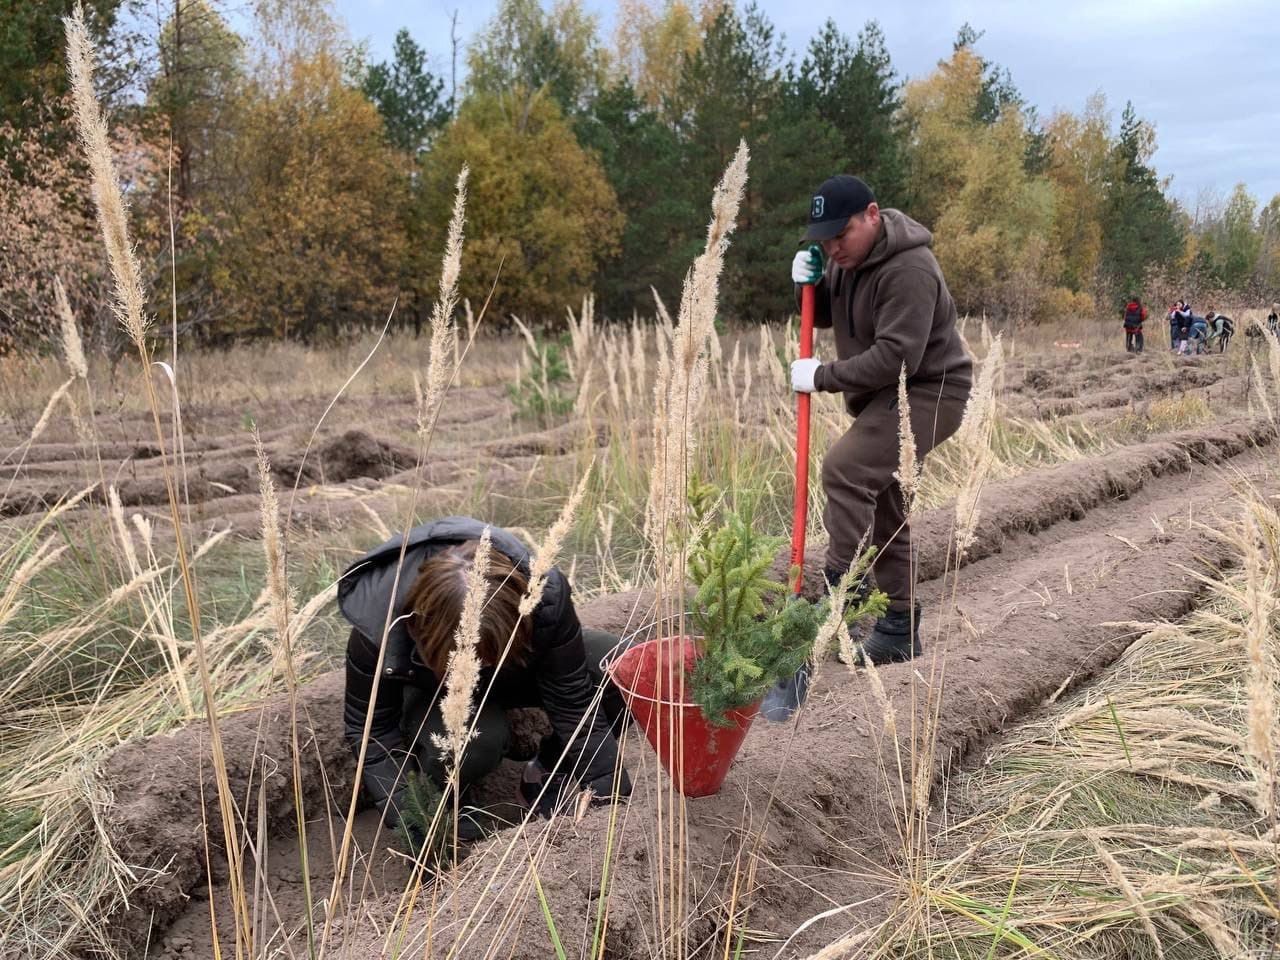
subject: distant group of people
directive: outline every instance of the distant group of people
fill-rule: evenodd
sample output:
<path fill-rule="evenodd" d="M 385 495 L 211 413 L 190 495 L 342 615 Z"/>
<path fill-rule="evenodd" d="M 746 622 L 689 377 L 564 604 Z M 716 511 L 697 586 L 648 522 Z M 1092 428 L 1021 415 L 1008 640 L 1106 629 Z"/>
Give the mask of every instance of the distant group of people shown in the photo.
<path fill-rule="evenodd" d="M 1209 353 L 1215 345 L 1220 353 L 1224 352 L 1234 333 L 1234 321 L 1228 316 L 1209 309 L 1203 316 L 1196 313 L 1185 299 L 1178 299 L 1167 313 L 1171 351 L 1181 355 Z M 1144 346 L 1143 325 L 1149 314 L 1138 297 L 1129 297 L 1123 310 L 1123 322 L 1127 352 L 1142 353 Z M 1275 303 L 1266 322 L 1274 335 L 1280 327 L 1280 303 Z"/>
<path fill-rule="evenodd" d="M 1224 352 L 1234 332 L 1234 321 L 1229 317 L 1210 309 L 1202 316 L 1197 314 L 1186 300 L 1178 300 L 1168 312 L 1171 351 L 1182 355 L 1207 353 L 1216 344 L 1220 353 Z"/>

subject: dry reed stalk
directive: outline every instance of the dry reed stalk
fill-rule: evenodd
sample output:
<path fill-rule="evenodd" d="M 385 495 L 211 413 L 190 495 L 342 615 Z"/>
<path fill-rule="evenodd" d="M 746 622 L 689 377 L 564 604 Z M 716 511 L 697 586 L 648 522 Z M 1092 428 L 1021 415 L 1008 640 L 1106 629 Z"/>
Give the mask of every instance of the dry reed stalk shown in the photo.
<path fill-rule="evenodd" d="M 109 514 L 117 533 L 121 548 L 126 558 L 128 568 L 132 576 L 136 577 L 141 574 L 142 569 L 137 558 L 132 536 L 125 521 L 123 506 L 118 494 L 117 488 L 113 485 L 108 488 L 108 504 Z"/>
<path fill-rule="evenodd" d="M 1119 863 L 1106 848 L 1096 831 L 1086 829 L 1085 834 L 1114 881 L 1152 941 L 1157 957 L 1163 960 L 1164 956 L 1163 946 L 1150 913 L 1144 901 L 1127 876 Z"/>
<path fill-rule="evenodd" d="M 622 411 L 622 394 L 619 387 L 618 372 L 618 345 L 617 338 L 611 334 L 606 334 L 603 340 L 605 353 L 604 364 L 609 398 L 611 406 L 614 411 Z"/>
<path fill-rule="evenodd" d="M 594 366 L 587 366 L 585 375 L 581 379 L 573 410 L 573 418 L 578 419 L 588 418 L 591 410 L 591 399 L 592 377 L 594 370 Z"/>
<path fill-rule="evenodd" d="M 644 395 L 647 386 L 648 358 L 645 332 L 639 323 L 633 322 L 630 335 L 631 345 L 630 370 L 636 399 Z"/>
<path fill-rule="evenodd" d="M 1252 377 L 1258 388 L 1256 394 L 1270 423 L 1275 426 L 1276 422 L 1272 405 L 1267 395 L 1267 384 L 1261 373 L 1255 355 L 1250 354 L 1250 362 L 1252 366 Z"/>
<path fill-rule="evenodd" d="M 467 588 L 460 620 L 454 639 L 454 648 L 449 657 L 444 684 L 446 691 L 440 706 L 445 734 L 432 734 L 432 741 L 447 763 L 452 760 L 455 770 L 461 759 L 462 752 L 471 737 L 469 722 L 475 690 L 478 683 L 481 665 L 475 651 L 479 640 L 482 612 L 488 597 L 488 575 L 491 547 L 491 529 L 486 527 L 480 538 L 475 553 L 475 560 L 467 574 Z"/>
<path fill-rule="evenodd" d="M 418 429 L 420 441 L 424 441 L 430 430 L 453 374 L 457 345 L 457 329 L 453 322 L 453 315 L 457 305 L 457 285 L 460 272 L 467 182 L 470 170 L 464 164 L 456 180 L 455 199 L 447 234 L 445 250 L 443 255 L 438 297 L 433 305 L 430 321 L 429 356 L 422 401 L 418 411 Z"/>
<path fill-rule="evenodd" d="M 572 528 L 576 514 L 584 497 L 593 466 L 589 465 L 536 552 L 531 565 L 527 591 L 519 606 L 520 616 L 530 617 L 541 600 L 548 576 L 563 545 L 564 539 Z"/>
<path fill-rule="evenodd" d="M 288 582 L 285 568 L 283 538 L 280 529 L 278 500 L 271 474 L 270 462 L 256 427 L 253 432 L 260 496 L 260 516 L 263 548 L 266 561 L 266 587 L 270 600 L 277 637 L 286 652 L 290 647 L 290 621 L 294 606 L 294 598 Z M 285 677 L 293 677 L 293 665 L 286 655 Z"/>
<path fill-rule="evenodd" d="M 657 322 L 657 330 L 660 337 L 670 343 L 674 337 L 675 323 L 656 288 L 651 286 L 651 292 L 654 297 Z"/>
<path fill-rule="evenodd" d="M 474 340 L 477 328 L 477 319 L 473 311 L 469 298 L 464 298 L 463 302 L 465 327 L 468 341 Z"/>
<path fill-rule="evenodd" d="M 901 367 L 898 388 L 899 416 L 899 467 L 894 476 L 898 481 L 904 501 L 904 511 L 908 520 L 911 518 L 915 499 L 919 489 L 921 474 L 921 465 L 917 457 L 917 449 L 911 422 L 906 369 L 905 362 Z"/>
<path fill-rule="evenodd" d="M 867 930 L 845 936 L 824 947 L 816 953 L 811 955 L 807 960 L 851 960 L 866 956 L 865 951 L 876 934 L 877 930 Z"/>
<path fill-rule="evenodd" d="M 772 386 L 774 394 L 782 397 L 785 404 L 790 405 L 790 399 L 787 380 L 787 371 L 776 349 L 772 331 L 767 324 L 761 323 L 759 330 L 759 345 L 757 359 L 758 372 Z"/>
<path fill-rule="evenodd" d="M 9 581 L 0 597 L 0 627 L 4 626 L 13 616 L 19 607 L 20 594 L 33 578 L 55 561 L 66 551 L 66 545 L 51 550 L 56 534 L 51 534 L 10 574 Z"/>
<path fill-rule="evenodd" d="M 134 528 L 143 544 L 149 557 L 154 557 L 153 544 L 154 530 L 151 520 L 142 514 L 136 513 L 129 518 Z"/>
<path fill-rule="evenodd" d="M 310 954 L 315 955 L 315 930 L 308 859 L 307 826 L 301 765 L 301 745 L 299 736 L 297 692 L 298 685 L 292 640 L 294 597 L 288 582 L 283 538 L 280 527 L 279 506 L 268 457 L 256 427 L 253 432 L 259 483 L 261 527 L 266 566 L 267 589 L 277 638 L 281 647 L 277 656 L 283 660 L 283 669 L 290 706 L 290 748 L 297 835 L 299 839 L 300 870 L 302 875 L 308 945 Z"/>
<path fill-rule="evenodd" d="M 633 370 L 629 348 L 629 344 L 633 338 L 631 334 L 623 333 L 618 335 L 617 354 L 617 360 L 622 382 L 622 394 L 625 401 L 627 410 L 633 409 L 636 401 L 642 392 L 639 386 L 633 382 Z"/>
<path fill-rule="evenodd" d="M 59 277 L 54 278 L 55 303 L 60 318 L 63 352 L 67 365 L 73 376 L 87 381 L 88 370 L 79 331 L 62 283 Z"/>
<path fill-rule="evenodd" d="M 157 440 L 164 458 L 164 434 L 160 421 L 160 404 L 153 381 L 146 337 L 147 325 L 139 269 L 128 235 L 126 208 L 115 172 L 106 127 L 93 90 L 93 45 L 84 22 L 82 9 L 78 5 L 72 16 L 63 20 L 67 42 L 67 58 L 78 132 L 86 150 L 97 214 L 113 275 L 115 294 L 113 309 L 137 349 L 144 376 L 144 382 Z M 240 843 L 237 831 L 238 817 L 231 792 L 217 714 L 213 682 L 200 627 L 200 612 L 173 475 L 163 459 L 165 486 L 174 533 L 177 558 L 205 702 L 229 875 L 234 913 L 236 952 L 252 952 L 249 912 L 244 893 Z"/>
<path fill-rule="evenodd" d="M 1261 815 L 1270 817 L 1274 805 L 1276 781 L 1275 723 L 1276 672 L 1270 649 L 1272 624 L 1276 607 L 1275 558 L 1264 557 L 1259 541 L 1260 527 L 1275 520 L 1266 516 L 1272 508 L 1255 502 L 1247 505 L 1240 543 L 1243 551 L 1244 593 L 1246 617 L 1244 624 L 1244 637 L 1248 666 L 1247 683 L 1247 734 L 1248 754 L 1256 770 L 1257 784 L 1257 807 Z"/>
<path fill-rule="evenodd" d="M 1272 379 L 1272 387 L 1280 393 L 1280 336 L 1273 332 L 1263 323 L 1262 328 L 1268 347 L 1268 362 Z M 1263 389 L 1261 381 L 1259 381 L 1260 391 Z"/>
<path fill-rule="evenodd" d="M 509 316 L 516 326 L 517 330 L 521 335 L 523 339 L 529 356 L 536 356 L 538 352 L 536 339 L 533 333 L 527 325 L 517 316 L 513 314 Z"/>
<path fill-rule="evenodd" d="M 877 668 L 868 657 L 865 664 L 868 684 L 872 697 L 883 717 L 884 721 L 883 727 L 885 734 L 896 740 L 897 729 L 895 708 L 887 695 Z M 852 663 L 849 669 L 854 669 Z"/>
<path fill-rule="evenodd" d="M 831 607 L 827 617 L 820 626 L 816 635 L 811 656 L 811 680 L 816 681 L 821 665 L 825 663 L 833 641 L 837 641 L 842 648 L 851 643 L 843 615 L 844 605 L 848 587 L 844 577 L 831 589 L 830 598 Z M 850 645 L 850 656 L 852 660 L 853 653 Z"/>
<path fill-rule="evenodd" d="M 43 433 L 51 419 L 53 411 L 59 401 L 61 401 L 75 381 L 75 375 L 58 387 L 50 397 L 30 433 L 27 442 L 27 446 L 33 444 Z"/>
<path fill-rule="evenodd" d="M 572 308 L 567 308 L 571 351 L 570 365 L 572 376 L 584 375 L 585 370 L 591 366 L 592 355 L 591 344 L 595 337 L 594 294 L 588 294 L 583 297 L 580 319 L 575 317 Z"/>
<path fill-rule="evenodd" d="M 683 503 L 696 437 L 697 415 L 705 395 L 709 345 L 715 335 L 714 321 L 718 299 L 718 284 L 731 234 L 736 226 L 737 213 L 745 188 L 749 152 L 743 140 L 713 195 L 711 220 L 703 253 L 696 259 L 684 283 L 679 319 L 672 343 L 672 358 L 655 384 L 654 459 L 645 525 L 646 537 L 659 551 L 669 526 L 684 514 Z M 673 596 L 674 589 L 660 589 L 660 595 Z M 661 299 L 654 295 L 661 311 Z"/>
<path fill-rule="evenodd" d="M 992 341 L 981 366 L 978 379 L 972 390 L 956 439 L 963 463 L 962 485 L 956 497 L 954 541 L 958 559 L 962 559 L 973 542 L 979 515 L 979 501 L 986 477 L 995 461 L 995 456 L 990 444 L 996 415 L 995 384 L 1002 360 L 1001 338 L 997 336 Z"/>
<path fill-rule="evenodd" d="M 1220 910 L 1207 903 L 1197 903 L 1196 891 L 1191 891 L 1187 901 L 1179 906 L 1179 911 L 1190 920 L 1197 930 L 1206 935 L 1222 958 L 1246 957 L 1247 952 L 1239 941 L 1231 935 L 1228 922 Z"/>
<path fill-rule="evenodd" d="M 111 267 L 115 286 L 114 312 L 135 346 L 144 347 L 149 322 L 144 313 L 145 297 L 141 283 L 141 273 L 128 233 L 126 203 L 115 174 L 107 127 L 98 106 L 93 87 L 93 45 L 82 18 L 82 12 L 78 7 L 74 15 L 64 20 L 67 44 L 66 57 L 71 82 L 77 130 L 86 152 L 92 176 L 92 189 L 103 239 Z"/>

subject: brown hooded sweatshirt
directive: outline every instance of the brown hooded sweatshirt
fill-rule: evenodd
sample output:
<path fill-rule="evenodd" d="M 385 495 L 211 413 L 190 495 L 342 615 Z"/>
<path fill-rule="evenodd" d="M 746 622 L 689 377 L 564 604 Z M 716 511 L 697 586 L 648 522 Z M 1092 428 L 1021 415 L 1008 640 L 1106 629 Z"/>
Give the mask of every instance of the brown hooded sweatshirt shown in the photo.
<path fill-rule="evenodd" d="M 928 229 L 898 210 L 884 209 L 880 233 L 865 262 L 850 272 L 829 262 L 824 276 L 815 287 L 815 327 L 833 327 L 838 360 L 822 364 L 815 373 L 815 387 L 822 392 L 844 392 L 849 411 L 857 415 L 877 391 L 895 385 L 905 362 L 909 385 L 939 383 L 966 392 L 972 382 L 972 362 L 956 327 L 957 310 L 937 261 L 929 247 L 932 237 Z"/>

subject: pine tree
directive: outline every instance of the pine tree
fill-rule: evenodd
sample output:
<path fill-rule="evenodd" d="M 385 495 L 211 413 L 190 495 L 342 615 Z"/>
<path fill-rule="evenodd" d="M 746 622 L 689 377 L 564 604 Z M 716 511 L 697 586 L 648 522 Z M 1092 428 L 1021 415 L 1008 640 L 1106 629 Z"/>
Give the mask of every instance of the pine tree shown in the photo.
<path fill-rule="evenodd" d="M 68 89 L 63 18 L 70 15 L 78 2 L 83 4 L 85 19 L 98 53 L 97 85 L 99 94 L 109 114 L 120 104 L 121 96 L 139 71 L 138 56 L 141 38 L 136 30 L 121 28 L 121 14 L 127 5 L 126 0 L 0 0 L 0 162 L 5 162 L 16 177 L 23 178 L 23 151 L 18 148 L 25 132 L 39 131 L 53 147 L 66 147 L 74 137 L 69 122 Z"/>
<path fill-rule="evenodd" d="M 1155 172 L 1147 163 L 1154 150 L 1154 130 L 1138 118 L 1130 101 L 1124 109 L 1118 138 L 1112 150 L 1110 177 L 1106 187 L 1106 202 L 1103 217 L 1103 263 L 1112 293 L 1117 298 L 1128 296 L 1139 289 L 1149 270 L 1172 266 L 1183 254 L 1185 242 L 1175 206 L 1165 197 Z"/>
<path fill-rule="evenodd" d="M 451 118 L 452 104 L 443 96 L 444 80 L 436 77 L 426 68 L 426 53 L 413 39 L 407 29 L 402 28 L 396 33 L 392 60 L 378 63 L 369 68 L 361 84 L 363 92 L 374 103 L 383 119 L 389 141 L 400 150 L 414 155 L 424 147 L 431 133 L 440 129 Z"/>
<path fill-rule="evenodd" d="M 812 41 L 791 85 L 799 102 L 832 128 L 840 139 L 844 171 L 859 175 L 871 186 L 882 206 L 898 206 L 905 200 L 905 132 L 900 115 L 902 91 L 888 53 L 883 32 L 875 21 L 869 21 L 859 35 L 856 44 L 841 32 L 833 20 L 827 20 Z"/>
<path fill-rule="evenodd" d="M 657 112 L 646 106 L 626 78 L 605 89 L 575 126 L 580 143 L 598 156 L 625 220 L 618 256 L 603 263 L 595 285 L 601 307 L 607 316 L 625 314 L 649 300 L 651 286 L 669 302 L 676 302 L 684 274 L 702 239 L 698 221 L 703 206 L 693 204 L 689 191 L 679 188 L 685 174 L 683 148 L 676 134 Z"/>

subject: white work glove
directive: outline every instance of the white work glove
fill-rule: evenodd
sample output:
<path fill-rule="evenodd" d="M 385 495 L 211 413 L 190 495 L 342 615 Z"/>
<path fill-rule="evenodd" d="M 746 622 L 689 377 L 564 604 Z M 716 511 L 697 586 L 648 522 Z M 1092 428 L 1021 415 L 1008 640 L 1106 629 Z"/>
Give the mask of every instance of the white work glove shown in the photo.
<path fill-rule="evenodd" d="M 795 359 L 791 366 L 791 376 L 793 391 L 800 393 L 811 393 L 815 391 L 815 377 L 817 369 L 822 366 L 822 362 L 816 358 Z"/>
<path fill-rule="evenodd" d="M 815 284 L 822 278 L 823 266 L 820 248 L 815 245 L 804 250 L 798 251 L 793 259 L 791 272 L 793 282 L 800 285 Z"/>

